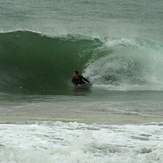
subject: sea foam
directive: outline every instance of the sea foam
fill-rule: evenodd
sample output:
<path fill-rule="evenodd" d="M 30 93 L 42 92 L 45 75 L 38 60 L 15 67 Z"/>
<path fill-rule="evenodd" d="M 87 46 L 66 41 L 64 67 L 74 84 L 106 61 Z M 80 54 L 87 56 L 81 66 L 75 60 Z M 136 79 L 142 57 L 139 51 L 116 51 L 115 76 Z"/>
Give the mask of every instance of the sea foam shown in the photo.
<path fill-rule="evenodd" d="M 0 124 L 0 162 L 7 163 L 22 163 L 20 162 L 29 163 L 41 163 L 46 162 L 50 163 L 54 162 L 59 163 L 61 162 L 66 163 L 100 163 L 98 162 L 107 163 L 109 162 L 114 163 L 143 163 L 163 163 L 163 124 L 133 125 L 108 125 L 88 124 L 73 122 L 74 123 L 52 122 L 46 122 L 48 123 L 24 124 Z"/>

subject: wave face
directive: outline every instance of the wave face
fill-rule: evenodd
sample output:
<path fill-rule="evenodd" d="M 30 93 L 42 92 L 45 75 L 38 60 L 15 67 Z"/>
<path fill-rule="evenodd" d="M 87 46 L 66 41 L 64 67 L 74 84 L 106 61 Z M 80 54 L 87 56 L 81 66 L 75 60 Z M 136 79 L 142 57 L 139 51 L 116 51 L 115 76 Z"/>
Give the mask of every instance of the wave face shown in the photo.
<path fill-rule="evenodd" d="M 71 87 L 71 77 L 72 73 L 76 68 L 85 73 L 83 74 L 90 79 L 94 85 L 94 87 L 98 87 L 111 90 L 163 90 L 163 69 L 162 71 L 163 63 L 163 46 L 157 42 L 149 40 L 131 39 L 107 39 L 103 40 L 77 35 L 71 35 L 52 37 L 45 36 L 38 33 L 27 31 L 13 31 L 15 32 L 0 33 L 0 92 L 18 93 L 54 94 L 59 91 L 68 91 Z"/>
<path fill-rule="evenodd" d="M 63 90 L 68 89 L 69 82 L 73 71 L 76 69 L 82 70 L 93 52 L 102 43 L 98 40 L 94 39 L 83 38 L 79 36 L 71 36 L 55 37 L 53 38 L 36 33 L 27 31 L 14 31 L 16 32 L 1 33 L 0 36 L 0 91 L 10 92 L 17 93 L 49 93 L 54 90 Z"/>

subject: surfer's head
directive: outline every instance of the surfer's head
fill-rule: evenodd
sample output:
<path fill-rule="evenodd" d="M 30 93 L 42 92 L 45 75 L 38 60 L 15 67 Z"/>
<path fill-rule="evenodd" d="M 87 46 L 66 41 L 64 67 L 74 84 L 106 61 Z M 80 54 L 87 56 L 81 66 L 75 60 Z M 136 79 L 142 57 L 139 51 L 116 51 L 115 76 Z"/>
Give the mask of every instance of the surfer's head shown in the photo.
<path fill-rule="evenodd" d="M 79 75 L 79 71 L 77 70 L 76 70 L 73 72 L 77 75 Z"/>

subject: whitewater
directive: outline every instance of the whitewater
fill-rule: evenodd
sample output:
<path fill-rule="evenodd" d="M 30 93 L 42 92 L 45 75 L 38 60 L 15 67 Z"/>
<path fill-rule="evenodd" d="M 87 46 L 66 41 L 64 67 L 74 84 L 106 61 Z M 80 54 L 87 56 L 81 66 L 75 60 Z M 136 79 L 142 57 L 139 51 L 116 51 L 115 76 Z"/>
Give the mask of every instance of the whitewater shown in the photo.
<path fill-rule="evenodd" d="M 162 13 L 163 3 L 161 0 L 80 0 L 71 0 L 67 1 L 63 0 L 34 0 L 0 0 L 0 162 L 5 163 L 39 163 L 43 162 L 68 163 L 143 163 L 163 163 L 163 99 L 163 43 L 163 11 Z M 71 82 L 72 72 L 77 69 L 93 83 L 92 89 L 85 91 L 75 91 Z"/>
<path fill-rule="evenodd" d="M 15 163 L 20 162 L 30 163 L 34 161 L 34 162 L 38 163 L 47 162 L 51 163 L 52 162 L 77 163 L 110 162 L 116 162 L 128 163 L 132 162 L 136 163 L 147 162 L 154 163 L 158 162 L 161 163 L 163 160 L 162 136 L 163 132 L 163 128 L 162 124 L 155 124 L 138 126 L 130 125 L 119 126 L 113 125 L 95 125 L 97 124 L 88 125 L 81 123 L 67 123 L 59 122 L 51 123 L 45 122 L 47 123 L 42 124 L 6 125 L 0 125 L 1 135 L 0 134 L 1 140 L 0 139 L 1 147 L 1 159 L 0 157 L 1 162 L 11 162 Z M 162 143 L 158 143 L 159 140 Z"/>

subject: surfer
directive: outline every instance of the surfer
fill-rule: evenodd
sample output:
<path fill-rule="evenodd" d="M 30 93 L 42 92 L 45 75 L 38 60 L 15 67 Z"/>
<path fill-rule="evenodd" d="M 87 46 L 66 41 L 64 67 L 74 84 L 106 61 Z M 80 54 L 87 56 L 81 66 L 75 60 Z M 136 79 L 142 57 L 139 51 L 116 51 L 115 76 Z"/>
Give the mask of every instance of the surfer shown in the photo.
<path fill-rule="evenodd" d="M 76 72 L 75 70 L 72 78 L 72 83 L 76 86 L 78 86 L 86 84 L 90 84 L 90 81 L 84 77 L 79 73 L 80 72 L 76 70 Z"/>

